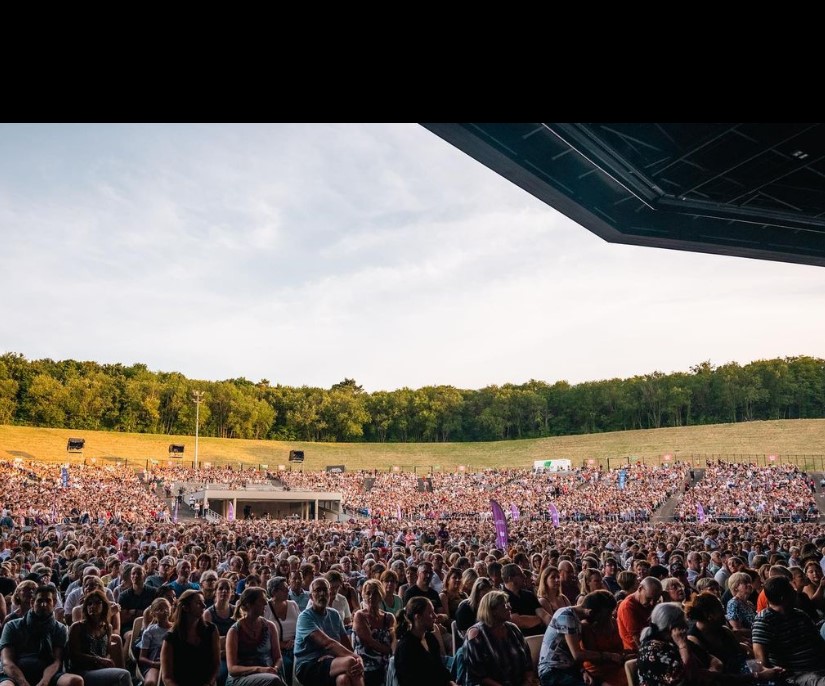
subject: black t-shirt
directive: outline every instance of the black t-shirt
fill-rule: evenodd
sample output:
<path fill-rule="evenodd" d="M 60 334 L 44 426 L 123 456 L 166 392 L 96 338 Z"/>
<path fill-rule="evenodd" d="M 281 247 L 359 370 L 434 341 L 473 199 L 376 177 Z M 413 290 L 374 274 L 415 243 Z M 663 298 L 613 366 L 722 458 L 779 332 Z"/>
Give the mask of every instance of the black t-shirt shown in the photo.
<path fill-rule="evenodd" d="M 163 639 L 173 647 L 173 673 L 174 681 L 182 686 L 201 686 L 209 681 L 214 658 L 211 652 L 212 646 L 212 635 L 218 631 L 214 624 L 203 624 L 199 632 L 200 644 L 196 646 L 188 643 L 174 632 L 170 631 Z"/>
<path fill-rule="evenodd" d="M 523 590 L 517 595 L 505 588 L 505 592 L 507 593 L 512 613 L 522 615 L 535 616 L 535 610 L 541 607 L 536 597 L 531 591 Z M 539 623 L 536 627 L 521 629 L 522 633 L 526 636 L 535 635 L 540 635 L 544 633 L 545 627 L 543 623 Z"/>
<path fill-rule="evenodd" d="M 123 609 L 134 610 L 138 610 L 136 617 L 141 615 L 145 609 L 149 607 L 155 598 L 157 594 L 155 590 L 144 585 L 140 594 L 135 593 L 134 588 L 130 588 L 124 591 L 118 598 L 119 604 Z M 124 632 L 132 628 L 134 618 L 130 621 L 124 621 L 121 631 Z"/>
<path fill-rule="evenodd" d="M 428 587 L 426 591 L 422 591 L 417 585 L 412 585 L 405 593 L 402 601 L 405 606 L 410 599 L 416 597 L 423 596 L 429 599 L 433 604 L 437 614 L 441 612 L 441 602 L 439 594 L 435 590 L 430 587 Z"/>

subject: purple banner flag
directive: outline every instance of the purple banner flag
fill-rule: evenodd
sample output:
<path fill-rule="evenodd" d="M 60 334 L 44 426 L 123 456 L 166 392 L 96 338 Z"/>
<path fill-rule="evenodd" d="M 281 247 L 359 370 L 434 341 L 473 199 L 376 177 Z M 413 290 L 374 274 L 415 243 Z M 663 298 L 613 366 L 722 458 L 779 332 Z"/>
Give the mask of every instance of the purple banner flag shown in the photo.
<path fill-rule="evenodd" d="M 178 522 L 179 504 L 179 502 L 176 498 L 172 519 L 173 523 L 177 524 Z"/>
<path fill-rule="evenodd" d="M 402 518 L 402 514 L 401 510 L 400 505 L 397 505 L 396 510 L 396 518 L 399 520 L 403 519 Z"/>
<path fill-rule="evenodd" d="M 520 513 L 518 508 L 515 504 L 511 504 L 510 506 L 510 510 L 513 522 L 514 521 L 518 521 Z"/>
<path fill-rule="evenodd" d="M 230 521 L 234 521 L 235 519 L 235 510 L 234 506 L 232 502 L 228 502 L 227 520 Z"/>
<path fill-rule="evenodd" d="M 558 528 L 559 524 L 559 513 L 556 506 L 551 503 L 548 509 L 551 516 L 552 522 L 554 527 Z"/>
<path fill-rule="evenodd" d="M 504 513 L 501 507 L 497 501 L 491 499 L 490 502 L 496 533 L 496 546 L 502 550 L 506 550 L 508 539 L 507 525 Z"/>
<path fill-rule="evenodd" d="M 705 521 L 706 517 L 705 512 L 702 505 L 701 504 L 697 504 L 697 521 L 701 523 Z"/>

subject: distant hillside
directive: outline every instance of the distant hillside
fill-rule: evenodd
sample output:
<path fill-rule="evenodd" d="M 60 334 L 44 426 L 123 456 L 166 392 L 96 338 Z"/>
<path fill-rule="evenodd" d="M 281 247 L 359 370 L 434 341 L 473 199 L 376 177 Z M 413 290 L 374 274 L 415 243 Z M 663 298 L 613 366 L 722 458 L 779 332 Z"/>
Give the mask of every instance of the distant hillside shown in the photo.
<path fill-rule="evenodd" d="M 628 456 L 657 465 L 667 453 L 678 459 L 715 455 L 744 460 L 757 456 L 761 464 L 767 454 L 777 454 L 781 462 L 789 460 L 821 469 L 825 453 L 825 419 L 765 421 L 629 431 L 533 439 L 472 443 L 331 443 L 289 442 L 201 437 L 199 441 L 200 463 L 257 465 L 266 463 L 272 471 L 280 464 L 286 465 L 289 449 L 305 450 L 304 470 L 316 470 L 332 464 L 343 464 L 349 469 L 388 469 L 397 464 L 405 470 L 433 468 L 452 471 L 459 465 L 466 465 L 470 470 L 495 467 L 530 467 L 535 459 L 571 458 L 576 466 L 591 458 L 606 465 L 609 457 L 613 468 Z M 190 464 L 194 457 L 194 437 L 95 431 L 80 429 L 49 429 L 0 425 L 0 459 L 10 460 L 19 457 L 50 461 L 70 461 L 120 459 L 141 468 L 149 458 L 166 462 L 170 443 L 185 444 L 183 464 Z M 87 443 L 82 457 L 66 454 L 68 437 L 83 437 Z"/>
<path fill-rule="evenodd" d="M 705 360 L 687 371 L 664 374 L 658 370 L 644 375 L 571 384 L 564 380 L 495 385 L 476 390 L 440 385 L 368 392 L 351 377 L 327 388 L 293 387 L 240 378 L 217 381 L 191 380 L 177 372 L 153 372 L 144 365 L 100 364 L 93 361 L 28 360 L 19 353 L 0 354 L 0 423 L 24 426 L 174 435 L 193 431 L 197 412 L 201 435 L 224 438 L 342 443 L 355 442 L 452 443 L 526 439 L 660 428 L 776 420 L 825 418 L 825 359 L 803 356 L 754 361 L 743 366 L 733 361 L 717 367 Z"/>

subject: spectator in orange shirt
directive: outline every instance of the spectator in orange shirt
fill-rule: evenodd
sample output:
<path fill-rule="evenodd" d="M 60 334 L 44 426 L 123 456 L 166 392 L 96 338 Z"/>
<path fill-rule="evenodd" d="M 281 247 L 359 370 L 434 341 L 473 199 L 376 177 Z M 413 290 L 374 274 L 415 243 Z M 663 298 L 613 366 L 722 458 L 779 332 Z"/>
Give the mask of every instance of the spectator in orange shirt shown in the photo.
<path fill-rule="evenodd" d="M 788 568 L 782 565 L 772 565 L 769 571 L 768 578 L 773 578 L 779 576 L 783 576 L 791 580 L 792 578 L 792 574 Z M 756 610 L 757 614 L 768 607 L 769 604 L 763 588 L 757 599 Z"/>
<path fill-rule="evenodd" d="M 662 583 L 654 577 L 647 577 L 642 580 L 637 591 L 627 596 L 619 606 L 617 614 L 617 622 L 624 649 L 633 652 L 637 652 L 639 648 L 639 640 L 641 632 L 648 625 L 652 609 L 660 599 L 662 594 Z"/>

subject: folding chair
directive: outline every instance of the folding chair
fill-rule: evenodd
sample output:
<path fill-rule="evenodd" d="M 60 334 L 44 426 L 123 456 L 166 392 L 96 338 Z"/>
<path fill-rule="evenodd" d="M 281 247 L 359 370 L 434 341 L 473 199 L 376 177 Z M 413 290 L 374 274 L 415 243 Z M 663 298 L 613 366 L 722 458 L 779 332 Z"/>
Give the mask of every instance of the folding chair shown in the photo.
<path fill-rule="evenodd" d="M 534 669 L 536 669 L 536 674 L 543 639 L 543 635 L 537 635 L 535 636 L 531 636 L 525 637 L 525 641 L 529 649 L 533 663 Z"/>
<path fill-rule="evenodd" d="M 451 624 L 451 632 L 453 648 L 453 655 L 455 655 L 459 648 L 463 645 L 464 639 L 463 633 L 458 630 L 456 621 L 454 619 Z"/>
<path fill-rule="evenodd" d="M 624 665 L 628 686 L 638 686 L 639 681 L 638 680 L 637 659 L 634 658 L 626 661 Z"/>

